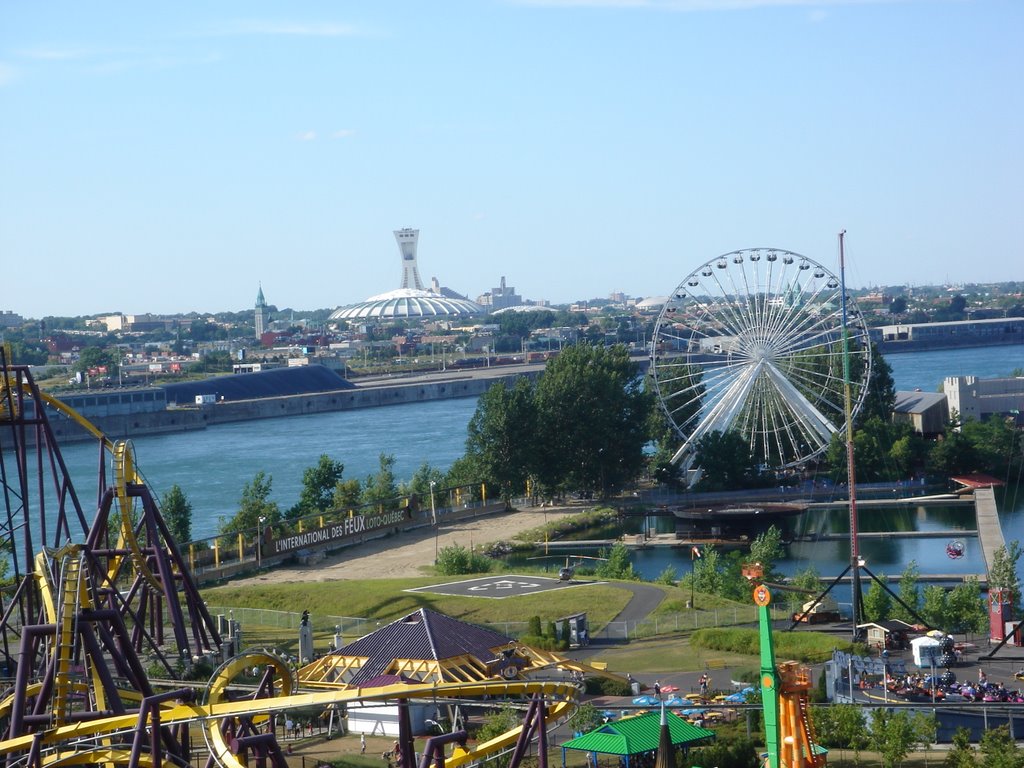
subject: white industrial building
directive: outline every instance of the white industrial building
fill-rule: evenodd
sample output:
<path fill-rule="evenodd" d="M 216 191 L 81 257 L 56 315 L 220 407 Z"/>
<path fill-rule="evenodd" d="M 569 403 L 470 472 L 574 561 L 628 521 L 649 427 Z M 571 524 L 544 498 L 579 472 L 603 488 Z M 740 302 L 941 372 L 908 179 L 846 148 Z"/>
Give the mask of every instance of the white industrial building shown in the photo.
<path fill-rule="evenodd" d="M 1024 377 L 989 379 L 980 379 L 974 376 L 957 376 L 944 378 L 943 389 L 946 396 L 950 413 L 957 412 L 962 420 L 972 419 L 979 422 L 992 417 L 1014 418 L 1018 426 L 1024 425 L 1021 414 L 1024 409 Z"/>

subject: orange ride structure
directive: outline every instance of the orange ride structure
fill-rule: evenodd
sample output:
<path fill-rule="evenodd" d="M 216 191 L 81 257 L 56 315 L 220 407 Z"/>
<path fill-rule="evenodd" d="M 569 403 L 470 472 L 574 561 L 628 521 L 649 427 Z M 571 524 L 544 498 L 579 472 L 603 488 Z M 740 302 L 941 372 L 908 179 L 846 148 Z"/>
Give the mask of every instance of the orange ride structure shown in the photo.
<path fill-rule="evenodd" d="M 766 768 L 823 768 L 827 756 L 815 743 L 809 707 L 809 693 L 812 686 L 809 669 L 793 661 L 776 664 L 769 611 L 771 593 L 765 585 L 759 584 L 754 587 L 753 598 L 759 609 L 760 658 L 761 664 L 760 679 L 767 751 Z"/>
<path fill-rule="evenodd" d="M 264 650 L 241 651 L 220 633 L 137 465 L 131 442 L 109 440 L 87 420 L 38 388 L 27 366 L 11 365 L 6 351 L 0 348 L 0 488 L 5 504 L 0 526 L 7 564 L 7 585 L 0 592 L 0 758 L 5 768 L 87 765 L 121 768 L 186 766 L 204 758 L 207 766 L 287 765 L 274 733 L 287 712 L 300 707 L 358 706 L 369 702 L 398 705 L 402 768 L 415 768 L 408 704 L 417 701 L 442 702 L 500 698 L 517 700 L 524 713 L 521 725 L 484 744 L 469 745 L 465 731 L 436 736 L 427 743 L 421 766 L 457 767 L 506 750 L 515 768 L 534 742 L 545 768 L 547 728 L 572 713 L 582 689 L 571 672 L 581 667 L 552 655 L 526 654 L 513 676 L 484 668 L 471 679 L 448 682 L 434 677 L 371 688 L 347 686 L 322 661 L 296 673 L 282 657 Z M 74 421 L 96 441 L 97 487 L 91 504 L 76 491 L 48 421 L 48 409 Z M 205 683 L 186 682 L 201 661 L 219 666 Z"/>

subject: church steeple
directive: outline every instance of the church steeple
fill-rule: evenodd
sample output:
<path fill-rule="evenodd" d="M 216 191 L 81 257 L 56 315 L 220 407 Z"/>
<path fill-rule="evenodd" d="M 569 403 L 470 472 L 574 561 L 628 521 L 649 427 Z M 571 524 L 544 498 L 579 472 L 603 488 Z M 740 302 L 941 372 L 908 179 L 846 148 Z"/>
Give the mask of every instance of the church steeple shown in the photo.
<path fill-rule="evenodd" d="M 264 296 L 260 282 L 255 305 L 255 335 L 257 339 L 260 339 L 266 330 L 266 326 L 269 319 L 267 303 Z"/>

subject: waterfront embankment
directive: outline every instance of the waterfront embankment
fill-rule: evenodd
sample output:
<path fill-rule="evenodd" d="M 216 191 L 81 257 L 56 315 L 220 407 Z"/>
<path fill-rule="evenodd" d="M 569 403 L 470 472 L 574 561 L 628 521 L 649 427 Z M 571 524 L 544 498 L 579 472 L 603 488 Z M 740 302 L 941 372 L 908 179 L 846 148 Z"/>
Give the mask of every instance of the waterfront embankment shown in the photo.
<path fill-rule="evenodd" d="M 391 378 L 377 379 L 359 383 L 355 387 L 335 391 L 222 402 L 183 407 L 170 407 L 164 410 L 94 417 L 89 420 L 110 439 L 124 439 L 147 435 L 175 433 L 201 430 L 211 426 L 241 422 L 452 399 L 479 397 L 495 382 L 503 381 L 510 385 L 520 376 L 536 376 L 544 369 L 540 366 L 517 366 L 506 368 L 489 368 L 470 372 L 440 373 L 395 379 Z M 56 438 L 62 442 L 88 440 L 92 437 L 71 419 L 61 415 L 50 418 Z"/>

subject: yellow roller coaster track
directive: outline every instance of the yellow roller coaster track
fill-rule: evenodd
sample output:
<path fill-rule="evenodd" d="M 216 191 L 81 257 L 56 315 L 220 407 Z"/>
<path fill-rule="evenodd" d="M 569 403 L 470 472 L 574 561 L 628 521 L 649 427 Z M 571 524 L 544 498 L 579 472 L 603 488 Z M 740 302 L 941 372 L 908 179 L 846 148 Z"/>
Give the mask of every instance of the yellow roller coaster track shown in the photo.
<path fill-rule="evenodd" d="M 290 674 L 279 658 L 270 653 L 261 652 L 240 655 L 220 669 L 208 687 L 207 702 L 200 704 L 169 703 L 160 710 L 161 726 L 196 723 L 202 724 L 214 755 L 225 768 L 245 768 L 244 764 L 231 752 L 223 737 L 220 724 L 227 718 L 258 717 L 302 707 L 320 708 L 340 703 L 381 702 L 403 699 L 423 699 L 430 700 L 512 696 L 527 697 L 537 694 L 553 699 L 544 716 L 547 722 L 558 721 L 572 713 L 580 693 L 579 687 L 569 682 L 541 681 L 498 681 L 413 685 L 400 684 L 376 688 L 293 693 L 286 682 Z M 107 743 L 129 741 L 139 727 L 138 714 L 105 717 L 59 726 L 39 732 L 0 741 L 0 756 L 28 752 L 37 742 L 43 766 L 82 764 L 122 764 L 127 761 L 129 750 L 110 747 Z M 235 674 L 254 665 L 274 666 L 283 683 L 283 695 L 270 698 L 229 701 L 224 698 L 226 689 Z M 445 765 L 457 768 L 509 747 L 519 738 L 521 726 L 469 750 L 458 750 Z M 151 764 L 147 756 L 141 764 Z"/>
<path fill-rule="evenodd" d="M 131 561 L 136 573 L 140 575 L 154 588 L 159 589 L 162 585 L 149 568 L 134 531 L 131 501 L 128 492 L 128 485 L 144 483 L 135 468 L 134 447 L 130 440 L 114 441 L 105 436 L 103 432 L 77 411 L 51 395 L 38 390 L 39 395 L 45 403 L 66 416 L 100 441 L 105 449 L 112 454 L 114 462 L 115 489 L 120 515 L 120 525 L 118 549 L 127 549 L 130 553 Z M 112 559 L 108 567 L 109 579 L 113 582 L 121 565 L 121 557 Z M 7 377 L 4 387 L 8 390 L 19 385 L 15 377 Z M 20 383 L 21 389 L 29 395 L 34 394 L 25 381 Z"/>

